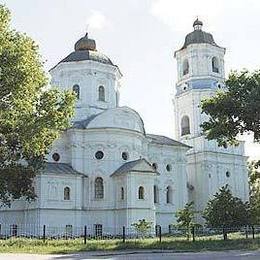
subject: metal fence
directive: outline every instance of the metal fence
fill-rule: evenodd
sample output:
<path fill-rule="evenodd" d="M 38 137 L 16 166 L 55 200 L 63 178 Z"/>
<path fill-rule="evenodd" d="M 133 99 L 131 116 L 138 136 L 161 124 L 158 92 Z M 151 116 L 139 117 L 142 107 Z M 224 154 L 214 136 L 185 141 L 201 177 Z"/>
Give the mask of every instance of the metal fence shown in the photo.
<path fill-rule="evenodd" d="M 162 231 L 162 235 L 172 237 L 185 239 L 194 241 L 199 240 L 215 240 L 222 239 L 226 240 L 229 238 L 233 239 L 244 238 L 248 239 L 249 238 L 255 239 L 256 238 L 260 239 L 260 226 L 253 226 L 231 227 L 216 228 L 200 227 L 192 227 L 188 229 L 186 228 L 180 228 L 173 226 L 169 226 L 169 228 L 168 233 L 164 228 Z"/>
<path fill-rule="evenodd" d="M 18 224 L 0 224 L 0 239 L 26 238 L 47 240 L 45 239 L 74 239 L 81 238 L 86 244 L 87 240 L 96 239 L 105 240 L 114 239 L 118 239 L 124 242 L 127 240 L 150 238 L 157 239 L 160 243 L 164 239 L 197 241 L 198 240 L 210 240 L 234 238 L 260 239 L 260 226 L 248 226 L 227 228 L 211 228 L 203 227 L 181 228 L 171 225 L 167 228 L 157 225 L 146 230 L 138 230 L 133 227 L 106 227 L 100 224 L 77 227 L 71 225 L 67 225 L 64 227 L 55 227 L 46 225 Z"/>

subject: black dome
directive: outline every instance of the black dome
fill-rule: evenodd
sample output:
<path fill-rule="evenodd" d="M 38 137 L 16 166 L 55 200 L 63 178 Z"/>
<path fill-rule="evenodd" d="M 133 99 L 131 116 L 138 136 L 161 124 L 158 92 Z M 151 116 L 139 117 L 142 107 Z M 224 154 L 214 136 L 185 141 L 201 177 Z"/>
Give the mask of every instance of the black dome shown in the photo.
<path fill-rule="evenodd" d="M 185 41 L 183 47 L 180 49 L 183 49 L 187 47 L 187 46 L 191 44 L 206 43 L 210 44 L 214 46 L 218 46 L 215 42 L 213 37 L 212 34 L 205 32 L 201 30 L 194 30 L 194 31 L 190 33 L 185 37 Z"/>
<path fill-rule="evenodd" d="M 79 61 L 90 60 L 98 62 L 105 64 L 114 65 L 110 59 L 105 55 L 97 51 L 87 50 L 78 50 L 71 53 L 65 58 L 61 61 L 58 63 L 68 62 Z"/>
<path fill-rule="evenodd" d="M 180 50 L 184 49 L 191 44 L 197 44 L 204 43 L 211 44 L 211 45 L 219 47 L 215 42 L 213 37 L 212 34 L 205 32 L 202 29 L 203 24 L 198 18 L 193 22 L 194 31 L 186 35 L 184 44 L 182 48 Z"/>
<path fill-rule="evenodd" d="M 54 66 L 51 70 L 57 66 L 58 64 L 68 62 L 75 62 L 80 61 L 89 60 L 106 64 L 118 67 L 117 66 L 113 64 L 111 60 L 105 55 L 100 52 L 96 50 L 96 44 L 95 40 L 91 39 L 88 38 L 88 34 L 87 32 L 85 36 L 81 38 L 76 42 L 74 47 L 75 51 L 71 53 L 66 57 L 59 62 L 56 66 Z"/>

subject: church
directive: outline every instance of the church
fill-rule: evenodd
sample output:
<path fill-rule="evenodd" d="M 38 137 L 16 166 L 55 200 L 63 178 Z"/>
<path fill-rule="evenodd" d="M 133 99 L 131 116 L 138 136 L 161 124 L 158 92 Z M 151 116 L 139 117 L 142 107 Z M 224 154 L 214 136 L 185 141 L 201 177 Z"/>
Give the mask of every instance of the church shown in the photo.
<path fill-rule="evenodd" d="M 147 133 L 142 119 L 135 109 L 119 105 L 120 93 L 120 79 L 122 75 L 118 66 L 114 64 L 110 58 L 98 51 L 98 45 L 87 34 L 76 42 L 73 51 L 50 70 L 51 84 L 62 90 L 73 90 L 76 96 L 75 115 L 70 126 L 53 145 L 47 157 L 46 167 L 35 177 L 34 184 L 37 197 L 36 201 L 29 203 L 22 199 L 13 202 L 10 208 L 0 208 L 0 224 L 12 234 L 17 234 L 21 226 L 30 228 L 31 224 L 40 233 L 43 226 L 59 228 L 73 234 L 77 228 L 87 226 L 96 234 L 118 234 L 123 226 L 127 227 L 141 219 L 151 222 L 154 227 L 160 225 L 164 231 L 176 222 L 175 213 L 189 201 L 194 201 L 197 221 L 202 222 L 201 214 L 208 200 L 221 186 L 228 184 L 233 193 L 244 200 L 248 200 L 247 158 L 244 154 L 244 145 L 242 141 L 238 147 L 219 148 L 215 141 L 208 141 L 201 132 L 200 124 L 208 118 L 202 113 L 199 105 L 202 99 L 212 96 L 218 91 L 225 91 L 224 48 L 216 44 L 212 35 L 202 30 L 202 22 L 197 19 L 193 24 L 194 30 L 186 36 L 183 46 L 175 52 L 174 56 L 177 62 L 178 77 L 176 81 L 176 93 L 173 101 L 174 109 L 172 114 L 175 120 L 175 140 L 165 136 Z M 55 235 L 56 229 L 48 229 L 48 235 Z"/>

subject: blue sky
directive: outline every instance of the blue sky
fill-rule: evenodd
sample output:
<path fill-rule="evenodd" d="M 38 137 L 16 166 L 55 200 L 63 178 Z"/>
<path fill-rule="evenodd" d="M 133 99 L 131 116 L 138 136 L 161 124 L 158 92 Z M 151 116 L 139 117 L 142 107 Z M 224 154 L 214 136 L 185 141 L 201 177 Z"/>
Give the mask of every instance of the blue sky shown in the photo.
<path fill-rule="evenodd" d="M 260 0 L 249 0 L 245 1 L 239 0 L 195 0 L 177 1 L 171 0 L 23 0 L 1 0 L 12 12 L 12 23 L 13 27 L 28 34 L 39 44 L 42 56 L 45 61 L 46 71 L 53 66 L 72 51 L 74 44 L 88 29 L 90 37 L 96 39 L 97 49 L 109 56 L 113 62 L 119 66 L 123 74 L 120 105 L 127 105 L 137 110 L 143 118 L 147 132 L 166 135 L 174 138 L 173 128 L 174 120 L 172 101 L 176 79 L 176 65 L 173 55 L 175 50 L 182 46 L 185 35 L 192 30 L 192 24 L 197 16 L 204 22 L 204 30 L 212 33 L 217 44 L 227 48 L 225 59 L 226 63 L 226 75 L 232 69 L 256 69 L 260 67 L 260 36 L 259 32 L 260 24 Z M 253 146 L 248 140 L 247 153 L 254 156 L 259 153 L 259 147 Z"/>

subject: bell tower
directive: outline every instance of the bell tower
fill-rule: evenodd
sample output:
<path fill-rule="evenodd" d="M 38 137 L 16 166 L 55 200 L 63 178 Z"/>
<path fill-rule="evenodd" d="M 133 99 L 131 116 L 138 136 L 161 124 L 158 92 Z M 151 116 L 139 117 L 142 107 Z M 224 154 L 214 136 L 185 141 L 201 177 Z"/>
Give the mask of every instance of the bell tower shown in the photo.
<path fill-rule="evenodd" d="M 175 123 L 176 127 L 175 132 L 177 138 L 182 141 L 199 136 L 201 133 L 200 125 L 203 121 L 203 116 L 199 107 L 201 100 L 209 96 L 214 95 L 217 90 L 224 87 L 224 60 L 225 48 L 218 46 L 215 42 L 212 35 L 202 30 L 203 23 L 197 19 L 196 19 L 193 25 L 194 30 L 186 36 L 184 44 L 181 49 L 177 50 L 175 53 L 175 57 L 177 61 L 177 69 L 178 79 L 176 85 L 175 108 Z"/>
<path fill-rule="evenodd" d="M 225 48 L 218 46 L 214 40 L 213 35 L 202 30 L 203 23 L 197 19 L 193 24 L 194 30 L 186 36 L 184 44 L 181 49 L 175 51 L 175 57 L 177 61 L 177 72 L 178 76 L 176 86 L 176 92 L 174 100 L 175 130 L 175 134 L 176 138 L 192 147 L 187 153 L 187 169 L 188 181 L 187 185 L 189 200 L 195 202 L 195 208 L 197 212 L 202 212 L 204 209 L 208 200 L 224 185 L 228 184 L 233 194 L 238 197 L 244 200 L 248 199 L 247 171 L 246 164 L 247 157 L 244 156 L 244 145 L 242 142 L 239 146 L 226 148 L 218 147 L 216 140 L 208 141 L 202 133 L 201 125 L 207 118 L 205 114 L 201 114 L 200 104 L 203 99 L 210 97 L 214 95 L 225 88 L 224 82 L 225 78 L 224 61 Z M 198 214 L 198 221 L 204 222 Z"/>

